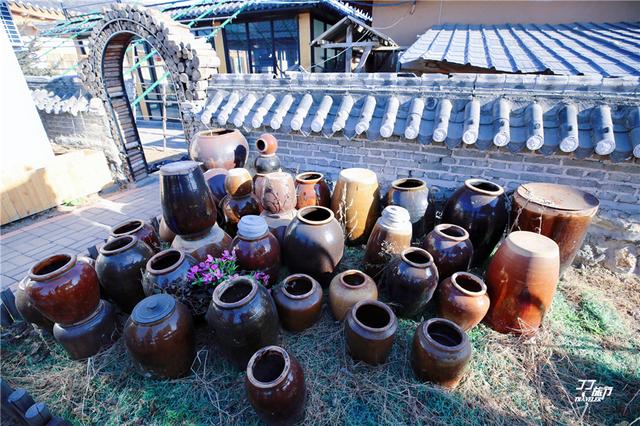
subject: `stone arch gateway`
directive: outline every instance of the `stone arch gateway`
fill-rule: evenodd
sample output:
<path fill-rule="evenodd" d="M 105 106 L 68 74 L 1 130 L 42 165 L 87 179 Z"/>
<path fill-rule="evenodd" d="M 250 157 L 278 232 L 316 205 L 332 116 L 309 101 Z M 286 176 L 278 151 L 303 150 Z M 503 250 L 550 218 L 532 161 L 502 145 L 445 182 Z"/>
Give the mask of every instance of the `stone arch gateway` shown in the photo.
<path fill-rule="evenodd" d="M 80 75 L 85 86 L 92 95 L 102 100 L 108 115 L 114 140 L 118 142 L 123 162 L 126 166 L 127 176 L 130 180 L 139 180 L 147 175 L 148 169 L 131 106 L 126 91 L 123 75 L 123 60 L 126 51 L 131 42 L 139 38 L 146 40 L 164 60 L 169 80 L 175 90 L 186 140 L 190 141 L 197 125 L 194 119 L 194 114 L 201 110 L 206 99 L 209 80 L 219 66 L 219 60 L 214 50 L 205 38 L 196 38 L 185 25 L 180 24 L 158 10 L 127 4 L 117 4 L 103 11 L 103 18 L 96 23 L 88 40 L 90 51 L 87 57 L 80 63 Z"/>

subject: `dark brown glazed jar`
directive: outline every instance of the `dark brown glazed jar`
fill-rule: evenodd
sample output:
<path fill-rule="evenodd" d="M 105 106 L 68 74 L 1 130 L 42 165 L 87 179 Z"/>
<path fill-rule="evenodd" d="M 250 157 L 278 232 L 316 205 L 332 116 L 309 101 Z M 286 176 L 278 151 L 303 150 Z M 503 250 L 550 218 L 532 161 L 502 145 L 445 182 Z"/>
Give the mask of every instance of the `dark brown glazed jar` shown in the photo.
<path fill-rule="evenodd" d="M 438 384 L 444 388 L 455 389 L 461 380 L 472 353 L 471 345 L 467 335 L 459 326 L 450 320 L 439 318 L 433 318 L 420 324 L 414 333 L 411 355 L 411 364 L 416 377 L 422 381 L 427 381 Z"/>
<path fill-rule="evenodd" d="M 16 308 L 25 321 L 36 326 L 41 329 L 52 333 L 54 323 L 48 319 L 36 309 L 26 291 L 27 284 L 29 283 L 29 277 L 25 276 L 18 284 L 15 294 L 15 300 Z"/>
<path fill-rule="evenodd" d="M 378 290 L 376 284 L 371 277 L 361 271 L 355 270 L 347 270 L 335 276 L 332 280 L 329 287 L 329 302 L 334 318 L 339 321 L 343 320 L 354 305 L 358 302 L 364 300 L 378 300 Z"/>
<path fill-rule="evenodd" d="M 241 217 L 238 227 L 238 232 L 231 245 L 231 252 L 237 257 L 237 265 L 241 271 L 250 272 L 259 271 L 269 275 L 268 282 L 269 288 L 277 282 L 279 273 L 281 266 L 281 257 L 280 246 L 278 240 L 269 230 L 266 222 L 262 217 L 253 215 Z"/>
<path fill-rule="evenodd" d="M 217 206 L 226 195 L 225 181 L 228 171 L 223 168 L 213 168 L 215 169 L 210 169 L 204 172 L 204 177 L 207 184 L 211 191 Z"/>
<path fill-rule="evenodd" d="M 194 137 L 189 147 L 189 155 L 191 159 L 202 163 L 205 169 L 223 168 L 228 170 L 237 167 L 244 167 L 249 155 L 249 147 L 245 138 L 239 130 L 217 128 L 199 132 Z"/>
<path fill-rule="evenodd" d="M 144 376 L 162 379 L 168 379 L 180 377 L 188 373 L 195 357 L 195 335 L 192 317 L 187 307 L 168 294 L 156 294 L 146 298 L 136 305 L 125 326 L 124 333 L 125 343 L 129 354 L 138 371 Z"/>
<path fill-rule="evenodd" d="M 198 163 L 194 161 L 179 161 L 160 167 L 160 192 L 163 215 L 167 225 L 172 231 L 179 235 L 195 236 L 207 233 L 216 222 L 216 208 L 213 196 L 209 189 Z"/>
<path fill-rule="evenodd" d="M 107 296 L 116 303 L 119 308 L 125 312 L 130 313 L 136 304 L 145 297 L 142 285 L 142 275 L 148 261 L 154 254 L 153 250 L 146 244 L 134 236 L 126 235 L 111 240 L 99 248 L 99 254 L 96 260 L 96 271 L 102 288 Z"/>
<path fill-rule="evenodd" d="M 384 282 L 389 298 L 389 303 L 400 317 L 413 317 L 420 314 L 431 299 L 439 282 L 437 269 L 430 254 L 422 248 L 411 247 L 403 251 L 398 259 L 395 259 L 385 273 Z"/>
<path fill-rule="evenodd" d="M 397 318 L 391 309 L 385 304 L 379 301 L 369 300 L 364 300 L 355 304 L 348 313 L 345 322 L 345 333 L 347 348 L 352 358 L 373 365 L 381 364 L 385 362 L 391 350 L 397 327 Z"/>
<path fill-rule="evenodd" d="M 49 257 L 35 264 L 30 270 L 28 276 L 30 281 L 26 286 L 26 293 L 35 308 L 51 321 L 63 325 L 69 325 L 80 321 L 92 314 L 96 309 L 100 301 L 100 286 L 96 271 L 88 262 L 74 255 L 66 254 L 58 254 Z"/>
<path fill-rule="evenodd" d="M 463 227 L 456 225 L 443 223 L 438 225 L 426 236 L 422 242 L 421 247 L 431 254 L 438 271 L 440 281 L 444 280 L 456 272 L 461 271 L 466 271 L 470 268 L 474 250 L 467 231 Z"/>
<path fill-rule="evenodd" d="M 432 222 L 427 220 L 429 207 L 429 188 L 424 180 L 416 178 L 404 178 L 393 181 L 386 195 L 386 205 L 393 205 L 405 208 L 409 212 L 412 229 L 413 238 L 417 239 L 422 237 L 428 231 L 427 224 Z"/>
<path fill-rule="evenodd" d="M 484 281 L 478 277 L 468 272 L 455 272 L 454 274 L 443 281 L 438 288 L 438 299 L 439 313 L 440 317 L 453 321 L 465 331 L 469 331 L 479 323 L 484 318 L 488 311 L 490 305 L 490 301 Z"/>
<path fill-rule="evenodd" d="M 263 211 L 259 200 L 253 192 L 253 186 L 252 179 L 249 173 L 246 169 L 237 168 L 229 171 L 225 181 L 225 185 L 228 195 L 222 200 L 221 205 L 225 219 L 225 224 L 228 232 L 232 237 L 236 235 L 237 231 L 237 226 L 241 218 L 248 215 L 258 215 Z"/>
<path fill-rule="evenodd" d="M 446 203 L 442 216 L 442 223 L 447 223 L 459 225 L 468 231 L 474 250 L 472 265 L 477 266 L 481 265 L 487 260 L 502 237 L 507 223 L 508 214 L 506 204 L 506 198 L 502 187 L 492 182 L 481 179 L 467 179 L 462 187 L 455 191 Z"/>
<path fill-rule="evenodd" d="M 296 176 L 296 195 L 297 199 L 296 208 L 299 209 L 309 206 L 321 206 L 329 208 L 331 203 L 331 196 L 330 189 L 322 173 L 314 172 L 304 172 L 306 173 L 301 173 Z"/>
<path fill-rule="evenodd" d="M 264 187 L 260 196 L 261 204 L 264 210 L 275 214 L 288 212 L 296 208 L 296 194 L 293 177 L 288 173 L 284 172 L 275 172 L 267 174 L 265 180 Z"/>
<path fill-rule="evenodd" d="M 274 135 L 267 133 L 263 133 L 265 134 L 260 135 L 256 141 L 256 147 L 258 151 L 259 151 L 261 155 L 272 155 L 276 153 L 278 146 L 278 142 Z"/>
<path fill-rule="evenodd" d="M 285 278 L 280 286 L 275 289 L 272 294 L 278 311 L 278 315 L 283 328 L 289 331 L 298 332 L 302 331 L 310 327 L 319 320 L 322 310 L 322 304 L 323 292 L 319 283 L 307 274 L 294 274 Z"/>
<path fill-rule="evenodd" d="M 306 399 L 306 390 L 304 372 L 295 357 L 279 346 L 268 346 L 258 350 L 249 360 L 246 371 L 245 388 L 250 403 L 262 421 L 270 425 L 292 425 L 303 418 Z"/>
<path fill-rule="evenodd" d="M 103 348 L 107 347 L 117 340 L 119 336 L 116 326 L 116 318 L 113 306 L 106 301 L 101 300 L 96 311 L 82 321 L 71 325 L 63 326 L 59 324 L 54 324 L 53 333 L 55 340 L 62 345 L 71 359 L 76 360 L 88 358 L 96 354 Z"/>
<path fill-rule="evenodd" d="M 279 157 L 275 154 L 271 154 L 269 155 L 261 155 L 257 156 L 254 162 L 254 167 L 257 173 L 263 174 L 267 174 L 280 171 L 281 169 L 281 163 Z"/>
<path fill-rule="evenodd" d="M 344 232 L 330 209 L 319 206 L 310 206 L 299 210 L 297 216 L 290 224 L 285 233 L 284 258 L 291 272 L 308 274 L 316 279 L 324 286 L 328 286 L 343 256 L 344 250 Z"/>
<path fill-rule="evenodd" d="M 154 228 L 150 224 L 138 219 L 126 221 L 112 227 L 110 231 L 110 239 L 125 235 L 133 235 L 151 247 L 156 253 L 161 250 L 161 246 L 159 237 Z"/>
<path fill-rule="evenodd" d="M 277 310 L 273 300 L 265 287 L 258 284 L 255 279 L 248 276 L 242 276 L 230 279 L 220 284 L 215 288 L 210 306 L 206 315 L 207 323 L 214 333 L 217 341 L 223 352 L 239 369 L 245 369 L 250 358 L 256 351 L 262 347 L 278 343 L 279 328 Z"/>

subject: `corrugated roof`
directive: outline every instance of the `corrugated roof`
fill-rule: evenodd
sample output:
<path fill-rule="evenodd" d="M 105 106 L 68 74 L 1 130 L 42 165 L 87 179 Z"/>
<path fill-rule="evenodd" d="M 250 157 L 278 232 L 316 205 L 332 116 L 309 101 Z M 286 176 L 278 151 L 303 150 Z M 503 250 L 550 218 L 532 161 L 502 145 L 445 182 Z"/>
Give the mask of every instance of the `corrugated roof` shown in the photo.
<path fill-rule="evenodd" d="M 449 24 L 435 26 L 422 35 L 400 58 L 400 64 L 406 64 L 416 61 L 440 61 L 516 73 L 531 73 L 550 72 L 560 75 L 588 75 L 595 74 L 607 77 L 624 76 L 640 76 L 640 22 L 624 23 L 577 23 L 550 25 L 525 24 L 471 25 Z"/>

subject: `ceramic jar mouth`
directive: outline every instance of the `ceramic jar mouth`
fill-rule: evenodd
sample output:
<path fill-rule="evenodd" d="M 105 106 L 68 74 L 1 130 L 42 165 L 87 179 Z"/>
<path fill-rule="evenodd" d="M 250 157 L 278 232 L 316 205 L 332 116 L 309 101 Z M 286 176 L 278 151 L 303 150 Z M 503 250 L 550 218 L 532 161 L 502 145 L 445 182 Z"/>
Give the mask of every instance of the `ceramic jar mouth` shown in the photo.
<path fill-rule="evenodd" d="M 559 258 L 559 246 L 554 240 L 544 235 L 529 231 L 513 231 L 506 236 L 500 247 L 505 246 L 509 248 L 512 253 L 529 258 L 544 258 L 548 259 Z"/>
<path fill-rule="evenodd" d="M 449 320 L 441 318 L 432 318 L 432 319 L 425 321 L 422 326 L 424 336 L 429 343 L 441 350 L 452 352 L 460 350 L 465 344 L 468 338 L 465 332 L 456 324 Z"/>
<path fill-rule="evenodd" d="M 236 132 L 237 131 L 233 129 L 217 128 L 201 131 L 197 133 L 196 137 L 216 137 L 225 135 Z"/>
<path fill-rule="evenodd" d="M 252 279 L 246 276 L 240 276 L 242 277 L 233 278 L 225 281 L 216 287 L 213 294 L 213 302 L 219 307 L 225 309 L 230 309 L 239 307 L 244 305 L 254 298 L 258 291 L 258 284 Z"/>
<path fill-rule="evenodd" d="M 330 222 L 334 219 L 334 215 L 333 211 L 325 207 L 319 206 L 307 206 L 299 210 L 297 216 L 298 219 L 303 222 L 312 225 L 320 225 L 325 224 Z"/>
<path fill-rule="evenodd" d="M 339 275 L 339 279 L 341 284 L 346 287 L 353 289 L 361 288 L 366 284 L 368 276 L 362 272 L 358 270 L 347 270 Z"/>
<path fill-rule="evenodd" d="M 159 252 L 150 258 L 146 265 L 146 270 L 153 275 L 162 275 L 176 270 L 184 261 L 186 256 L 182 250 L 174 249 L 169 249 Z"/>
<path fill-rule="evenodd" d="M 272 134 L 266 133 L 261 135 L 260 135 L 256 141 L 255 145 L 257 150 L 263 155 L 270 155 L 274 154 L 278 144 L 277 140 Z"/>
<path fill-rule="evenodd" d="M 434 232 L 438 235 L 448 240 L 456 241 L 461 242 L 469 239 L 469 234 L 467 230 L 460 226 L 453 224 L 443 223 L 445 224 L 440 224 L 434 227 Z"/>
<path fill-rule="evenodd" d="M 144 227 L 144 221 L 137 219 L 133 219 L 135 220 L 130 220 L 122 222 L 112 227 L 110 234 L 115 237 L 133 234 L 137 232 Z"/>
<path fill-rule="evenodd" d="M 267 346 L 258 350 L 251 358 L 248 363 L 246 372 L 248 381 L 254 386 L 261 388 L 270 388 L 276 386 L 285 380 L 290 371 L 291 361 L 290 357 L 286 350 L 278 346 Z"/>
<path fill-rule="evenodd" d="M 288 298 L 300 300 L 308 297 L 316 290 L 319 285 L 313 278 L 305 274 L 294 274 L 285 278 L 282 285 L 282 291 Z"/>
<path fill-rule="evenodd" d="M 190 174 L 195 170 L 200 168 L 201 162 L 187 160 L 170 163 L 160 167 L 160 176 L 183 175 Z"/>
<path fill-rule="evenodd" d="M 394 324 L 395 315 L 391 309 L 385 304 L 376 300 L 361 300 L 352 307 L 351 314 L 355 322 L 364 329 L 369 331 L 378 333 L 383 332 L 391 328 Z"/>
<path fill-rule="evenodd" d="M 393 181 L 391 185 L 394 189 L 402 191 L 409 191 L 422 190 L 426 188 L 426 183 L 424 180 L 416 178 L 401 178 Z"/>
<path fill-rule="evenodd" d="M 415 247 L 411 247 L 402 251 L 401 255 L 401 259 L 406 263 L 414 267 L 421 268 L 426 268 L 430 266 L 433 262 L 433 258 L 431 254 L 425 250 L 421 248 Z"/>
<path fill-rule="evenodd" d="M 302 183 L 309 184 L 313 184 L 317 183 L 324 178 L 324 174 L 317 172 L 304 172 L 297 175 L 296 176 L 296 181 Z"/>
<path fill-rule="evenodd" d="M 455 288 L 464 294 L 475 297 L 485 295 L 487 291 L 487 287 L 483 280 L 476 276 L 470 273 L 466 272 L 455 272 L 451 277 L 451 281 Z"/>
<path fill-rule="evenodd" d="M 465 180 L 464 185 L 469 189 L 475 192 L 493 196 L 501 196 L 504 192 L 504 188 L 496 183 L 483 179 L 475 178 Z"/>
<path fill-rule="evenodd" d="M 120 253 L 125 251 L 132 247 L 137 243 L 138 239 L 135 235 L 124 235 L 115 238 L 109 241 L 102 245 L 99 249 L 99 253 L 103 255 L 108 256 Z"/>
<path fill-rule="evenodd" d="M 28 276 L 31 280 L 38 281 L 46 281 L 56 277 L 68 271 L 76 264 L 77 256 L 75 255 L 63 253 L 50 256 L 34 264 L 29 271 Z"/>

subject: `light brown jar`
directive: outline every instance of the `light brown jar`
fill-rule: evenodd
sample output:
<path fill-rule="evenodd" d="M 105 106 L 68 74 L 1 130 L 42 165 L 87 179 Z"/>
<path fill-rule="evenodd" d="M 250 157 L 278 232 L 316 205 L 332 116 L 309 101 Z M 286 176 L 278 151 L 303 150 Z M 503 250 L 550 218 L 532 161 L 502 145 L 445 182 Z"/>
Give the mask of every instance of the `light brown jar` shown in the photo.
<path fill-rule="evenodd" d="M 377 279 L 378 274 L 382 271 L 383 267 L 393 258 L 398 256 L 406 249 L 410 247 L 412 236 L 412 226 L 408 211 L 402 207 L 396 206 L 388 206 L 383 210 L 382 215 L 377 221 L 367 242 L 364 260 L 366 272 Z"/>
<path fill-rule="evenodd" d="M 362 272 L 357 270 L 348 270 L 335 276 L 331 282 L 329 289 L 329 301 L 332 312 L 336 320 L 341 321 L 343 320 L 353 305 L 362 300 L 378 300 L 378 290 L 376 284 L 369 276 Z"/>
<path fill-rule="evenodd" d="M 484 281 L 472 274 L 467 272 L 457 272 L 439 284 L 438 291 L 439 312 L 441 317 L 451 320 L 460 326 L 463 330 L 468 331 L 477 325 L 484 317 L 489 309 L 490 301 Z"/>

